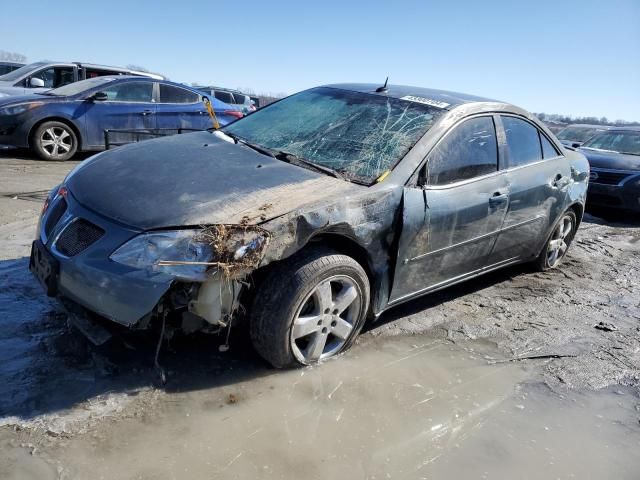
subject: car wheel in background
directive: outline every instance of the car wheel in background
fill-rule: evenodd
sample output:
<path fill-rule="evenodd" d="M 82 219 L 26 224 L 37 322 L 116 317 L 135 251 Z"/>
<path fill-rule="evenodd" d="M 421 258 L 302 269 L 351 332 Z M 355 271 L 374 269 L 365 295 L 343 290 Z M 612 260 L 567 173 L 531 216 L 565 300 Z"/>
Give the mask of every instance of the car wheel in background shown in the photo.
<path fill-rule="evenodd" d="M 313 364 L 337 355 L 350 347 L 361 329 L 367 316 L 370 295 L 368 278 L 361 265 L 352 258 L 324 248 L 313 248 L 295 255 L 274 266 L 260 284 L 251 309 L 250 330 L 252 342 L 259 354 L 275 367 L 282 368 Z"/>
<path fill-rule="evenodd" d="M 47 121 L 38 127 L 33 135 L 32 144 L 35 151 L 39 157 L 45 160 L 64 161 L 73 157 L 77 150 L 78 144 L 77 138 L 72 128 L 68 125 L 64 123 L 55 121 Z"/>
<path fill-rule="evenodd" d="M 538 269 L 544 271 L 556 267 L 564 257 L 575 235 L 577 222 L 575 213 L 571 210 L 567 210 L 562 216 L 555 226 L 551 235 L 536 262 Z"/>

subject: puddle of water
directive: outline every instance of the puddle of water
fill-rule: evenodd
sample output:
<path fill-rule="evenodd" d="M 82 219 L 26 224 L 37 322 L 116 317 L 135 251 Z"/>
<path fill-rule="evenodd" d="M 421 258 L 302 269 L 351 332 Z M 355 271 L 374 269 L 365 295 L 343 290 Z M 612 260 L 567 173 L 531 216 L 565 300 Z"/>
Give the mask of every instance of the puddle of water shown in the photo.
<path fill-rule="evenodd" d="M 629 393 L 620 396 L 609 392 L 560 398 L 537 386 L 518 386 L 531 375 L 524 364 L 504 363 L 489 365 L 481 355 L 451 344 L 415 337 L 376 339 L 356 347 L 351 353 L 314 369 L 286 371 L 206 389 L 166 395 L 164 400 L 141 417 L 109 423 L 107 419 L 91 433 L 74 437 L 46 454 L 60 463 L 70 478 L 223 479 L 432 478 L 638 478 L 640 435 L 634 406 L 640 401 Z"/>

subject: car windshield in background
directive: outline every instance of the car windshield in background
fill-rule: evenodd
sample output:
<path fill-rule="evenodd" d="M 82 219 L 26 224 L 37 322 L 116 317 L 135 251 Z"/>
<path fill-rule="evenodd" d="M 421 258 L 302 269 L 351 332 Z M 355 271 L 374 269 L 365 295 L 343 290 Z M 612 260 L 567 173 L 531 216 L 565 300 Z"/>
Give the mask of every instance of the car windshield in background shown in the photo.
<path fill-rule="evenodd" d="M 327 87 L 321 87 L 296 94 L 273 104 L 225 127 L 223 131 L 248 142 L 276 152 L 285 152 L 313 163 L 336 171 L 346 178 L 368 184 L 372 183 L 381 175 L 392 168 L 427 131 L 444 110 L 435 107 L 389 97 Z"/>
<path fill-rule="evenodd" d="M 47 64 L 43 62 L 37 62 L 31 64 L 25 65 L 19 68 L 0 77 L 0 81 L 14 81 L 19 79 L 26 74 L 39 67 Z"/>
<path fill-rule="evenodd" d="M 594 137 L 582 146 L 586 148 L 611 151 L 625 154 L 640 155 L 640 131 L 612 131 L 602 133 Z"/>
<path fill-rule="evenodd" d="M 557 136 L 560 140 L 570 140 L 575 141 L 582 142 L 587 140 L 596 134 L 599 130 L 595 128 L 568 127 L 562 130 Z"/>
<path fill-rule="evenodd" d="M 45 95 L 64 96 L 71 96 L 113 81 L 116 79 L 109 77 L 96 77 L 94 78 L 73 83 L 54 89 L 48 91 L 44 93 Z"/>

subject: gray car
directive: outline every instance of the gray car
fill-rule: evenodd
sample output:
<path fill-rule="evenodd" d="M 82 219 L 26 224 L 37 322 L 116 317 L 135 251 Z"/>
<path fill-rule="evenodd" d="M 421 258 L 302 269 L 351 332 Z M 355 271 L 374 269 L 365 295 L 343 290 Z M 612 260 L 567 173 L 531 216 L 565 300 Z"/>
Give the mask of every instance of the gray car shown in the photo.
<path fill-rule="evenodd" d="M 246 319 L 256 350 L 275 367 L 308 365 L 341 353 L 351 345 L 366 321 L 403 302 L 508 265 L 532 261 L 541 270 L 556 267 L 567 251 L 582 218 L 590 168 L 583 154 L 565 149 L 540 121 L 520 108 L 505 103 L 457 93 L 413 87 L 342 84 L 310 89 L 276 102 L 213 133 L 201 132 L 149 141 L 98 154 L 75 169 L 46 199 L 29 266 L 51 296 L 62 298 L 79 323 L 112 322 L 137 330 L 157 326 L 159 331 L 224 331 Z"/>
<path fill-rule="evenodd" d="M 100 76 L 115 75 L 131 75 L 148 77 L 158 80 L 165 79 L 161 75 L 122 68 L 75 62 L 68 63 L 60 62 L 46 62 L 42 61 L 23 66 L 4 75 L 0 76 L 0 96 L 23 95 L 38 93 L 79 81 Z"/>

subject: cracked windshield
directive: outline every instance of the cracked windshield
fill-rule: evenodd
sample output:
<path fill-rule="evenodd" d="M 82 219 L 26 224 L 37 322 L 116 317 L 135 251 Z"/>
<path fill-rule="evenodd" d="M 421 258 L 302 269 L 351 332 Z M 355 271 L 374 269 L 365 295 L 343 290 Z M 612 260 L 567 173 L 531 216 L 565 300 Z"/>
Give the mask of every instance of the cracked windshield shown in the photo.
<path fill-rule="evenodd" d="M 289 97 L 274 104 L 240 122 L 226 127 L 224 131 L 271 150 L 285 152 L 334 170 L 345 177 L 370 183 L 395 165 L 426 132 L 443 111 L 439 108 L 404 100 L 334 88 L 318 88 Z"/>

